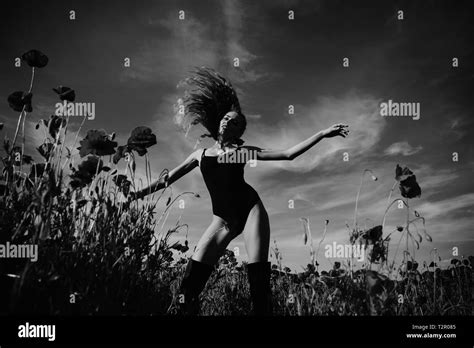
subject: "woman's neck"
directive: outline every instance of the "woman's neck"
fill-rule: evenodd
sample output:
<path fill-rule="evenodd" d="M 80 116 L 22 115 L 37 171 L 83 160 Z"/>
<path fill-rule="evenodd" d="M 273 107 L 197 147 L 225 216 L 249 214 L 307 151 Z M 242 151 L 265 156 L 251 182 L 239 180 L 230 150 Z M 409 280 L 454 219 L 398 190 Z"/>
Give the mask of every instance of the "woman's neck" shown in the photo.
<path fill-rule="evenodd" d="M 215 146 L 219 149 L 224 150 L 227 148 L 236 148 L 237 146 L 234 141 L 223 141 L 222 139 L 218 139 L 215 144 Z"/>

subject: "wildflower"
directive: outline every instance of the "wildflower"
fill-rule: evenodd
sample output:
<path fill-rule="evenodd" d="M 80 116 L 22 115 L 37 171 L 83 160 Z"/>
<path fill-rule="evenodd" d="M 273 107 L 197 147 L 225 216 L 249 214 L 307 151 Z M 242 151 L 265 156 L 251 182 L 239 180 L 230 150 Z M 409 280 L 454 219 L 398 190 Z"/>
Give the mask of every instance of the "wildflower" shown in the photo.
<path fill-rule="evenodd" d="M 35 67 L 40 68 L 44 67 L 48 64 L 48 60 L 49 60 L 47 56 L 41 52 L 35 49 L 33 49 L 21 55 L 22 60 L 26 61 L 29 66 L 31 67 Z"/>
<path fill-rule="evenodd" d="M 421 194 L 421 189 L 416 180 L 416 177 L 411 170 L 407 167 L 402 168 L 397 164 L 396 170 L 396 174 L 395 179 L 400 182 L 400 186 L 401 195 L 406 198 L 410 198 L 419 197 Z"/>
<path fill-rule="evenodd" d="M 19 112 L 23 111 L 24 107 L 26 112 L 32 112 L 32 107 L 31 103 L 33 94 L 31 93 L 26 93 L 22 91 L 16 91 L 9 95 L 8 100 L 9 106 L 15 111 Z"/>
<path fill-rule="evenodd" d="M 113 181 L 114 183 L 125 196 L 128 196 L 129 192 L 130 192 L 131 182 L 128 180 L 126 175 L 120 174 L 116 176 L 114 176 Z"/>
<path fill-rule="evenodd" d="M 55 139 L 61 128 L 65 127 L 66 123 L 66 119 L 58 116 L 56 115 L 51 115 L 49 121 L 42 120 L 44 124 L 48 129 L 49 134 Z"/>
<path fill-rule="evenodd" d="M 364 239 L 369 243 L 367 244 L 374 244 L 381 239 L 383 233 L 381 225 L 378 225 L 364 232 L 363 236 L 361 237 Z"/>
<path fill-rule="evenodd" d="M 75 91 L 72 89 L 68 87 L 62 86 L 57 87 L 59 88 L 53 88 L 53 91 L 57 93 L 62 101 L 74 102 L 75 98 Z"/>
<path fill-rule="evenodd" d="M 134 150 L 141 156 L 147 153 L 146 149 L 156 144 L 157 143 L 155 134 L 153 134 L 151 129 L 147 127 L 136 127 L 132 132 L 127 142 L 127 144 L 130 150 Z"/>
<path fill-rule="evenodd" d="M 79 164 L 78 169 L 72 169 L 73 172 L 70 176 L 71 180 L 70 184 L 73 189 L 81 188 L 91 183 L 96 174 L 97 174 L 101 171 L 103 167 L 103 163 L 98 156 L 89 156 L 88 158 Z"/>
<path fill-rule="evenodd" d="M 130 150 L 127 145 L 123 145 L 125 146 L 118 146 L 115 153 L 113 157 L 113 163 L 116 164 L 120 161 L 121 158 L 125 157 L 127 153 L 130 153 Z"/>
<path fill-rule="evenodd" d="M 110 140 L 108 136 L 104 130 L 89 130 L 85 138 L 80 141 L 80 147 L 78 148 L 80 152 L 80 158 L 91 154 L 99 156 L 111 155 L 115 153 L 115 148 L 119 143 Z"/>

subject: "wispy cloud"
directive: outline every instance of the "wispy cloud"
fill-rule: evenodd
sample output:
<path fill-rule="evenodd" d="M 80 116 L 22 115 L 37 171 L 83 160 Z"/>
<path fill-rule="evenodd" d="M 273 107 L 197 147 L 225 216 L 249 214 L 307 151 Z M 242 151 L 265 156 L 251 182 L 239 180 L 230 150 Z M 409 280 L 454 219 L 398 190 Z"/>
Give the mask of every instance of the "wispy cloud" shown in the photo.
<path fill-rule="evenodd" d="M 168 31 L 168 36 L 145 40 L 138 51 L 131 58 L 131 67 L 123 71 L 121 81 L 135 80 L 151 82 L 156 82 L 162 80 L 178 82 L 190 69 L 196 66 L 208 66 L 218 69 L 224 67 L 233 82 L 241 83 L 246 82 L 254 82 L 268 75 L 266 71 L 259 69 L 254 63 L 259 57 L 246 46 L 243 33 L 243 18 L 245 11 L 243 2 L 232 0 L 220 1 L 222 15 L 215 18 L 217 22 L 209 23 L 201 20 L 193 15 L 191 11 L 186 12 L 184 21 L 179 19 L 176 11 L 171 11 L 165 19 L 149 20 L 149 26 Z M 234 58 L 238 58 L 239 66 L 234 68 Z M 215 31 L 218 27 L 223 27 L 223 31 Z"/>
<path fill-rule="evenodd" d="M 412 147 L 407 141 L 402 141 L 404 142 L 398 142 L 394 143 L 387 148 L 384 152 L 386 155 L 393 156 L 398 155 L 409 156 L 418 153 L 424 148 L 421 146 Z"/>
<path fill-rule="evenodd" d="M 319 97 L 314 101 L 308 101 L 308 105 L 295 106 L 296 115 L 280 117 L 280 122 L 269 125 L 260 124 L 252 129 L 249 128 L 248 134 L 249 142 L 266 149 L 284 149 L 289 148 L 335 123 L 347 123 L 350 127 L 350 135 L 346 138 L 323 139 L 315 148 L 291 162 L 271 162 L 267 166 L 275 168 L 301 172 L 310 171 L 328 159 L 334 157 L 334 163 L 342 164 L 342 151 L 347 150 L 351 159 L 369 155 L 379 140 L 385 124 L 384 119 L 379 116 L 378 111 L 379 100 L 373 96 L 351 93 L 341 97 L 335 97 L 329 96 Z M 334 155 L 341 151 L 341 157 L 335 160 Z"/>
<path fill-rule="evenodd" d="M 192 14 L 188 14 L 185 20 L 179 20 L 177 14 L 173 12 L 164 19 L 159 20 L 155 22 L 151 22 L 150 26 L 157 26 L 164 30 L 168 31 L 168 35 L 154 39 L 150 39 L 144 42 L 139 50 L 131 58 L 131 67 L 124 70 L 121 77 L 122 81 L 135 80 L 154 82 L 162 80 L 175 81 L 177 82 L 185 72 L 195 66 L 207 65 L 214 66 L 218 63 L 218 57 L 216 53 L 218 50 L 218 42 L 214 41 L 210 39 L 211 31 L 211 26 L 200 21 L 192 16 Z"/>

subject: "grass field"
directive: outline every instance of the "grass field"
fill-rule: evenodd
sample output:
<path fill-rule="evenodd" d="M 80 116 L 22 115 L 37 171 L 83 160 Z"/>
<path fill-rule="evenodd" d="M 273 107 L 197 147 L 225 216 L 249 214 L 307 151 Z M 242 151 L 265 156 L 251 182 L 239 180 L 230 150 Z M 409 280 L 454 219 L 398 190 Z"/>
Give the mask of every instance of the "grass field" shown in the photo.
<path fill-rule="evenodd" d="M 25 153 L 24 123 L 31 109 L 34 73 L 28 91 L 9 97 L 11 108 L 20 114 L 13 139 L 4 134 L 0 186 L 0 243 L 31 244 L 38 245 L 39 254 L 37 262 L 20 259 L 3 259 L 0 265 L 2 314 L 16 313 L 117 315 L 125 314 L 163 315 L 176 313 L 177 290 L 184 271 L 189 242 L 170 242 L 174 234 L 187 235 L 187 226 L 178 221 L 174 228 L 164 231 L 162 226 L 179 195 L 172 197 L 158 195 L 143 202 L 128 200 L 129 192 L 137 190 L 136 169 L 137 155 L 145 158 L 146 183 L 151 182 L 151 172 L 146 149 L 156 144 L 156 137 L 148 127 L 138 127 L 132 131 L 127 143 L 119 146 L 113 136 L 102 130 L 88 130 L 86 136 L 80 140 L 80 129 L 73 133 L 68 130 L 70 118 L 54 116 L 38 122 L 38 132 L 44 135 L 44 141 L 36 148 L 43 161 L 35 162 L 30 154 Z M 294 274 L 282 265 L 277 250 L 272 250 L 275 257 L 271 282 L 275 315 L 473 315 L 473 287 L 472 258 L 452 261 L 450 268 L 441 270 L 434 262 L 419 269 L 417 261 L 411 257 L 410 248 L 419 248 L 422 241 L 432 239 L 424 229 L 424 218 L 409 208 L 410 199 L 419 195 L 420 188 L 411 170 L 397 166 L 395 183 L 390 194 L 399 186 L 402 199 L 388 199 L 387 212 L 393 204 L 401 202 L 406 206 L 407 220 L 396 230 L 405 236 L 406 244 L 397 246 L 404 255 L 402 264 L 396 264 L 387 259 L 390 234 L 386 232 L 383 224 L 367 230 L 360 229 L 357 224 L 350 231 L 349 244 L 364 244 L 370 251 L 370 264 L 363 269 L 353 270 L 336 262 L 333 270 L 319 271 L 309 228 L 305 230 L 305 243 L 311 248 L 305 272 Z M 245 264 L 238 264 L 233 253 L 229 250 L 222 257 L 202 295 L 202 315 L 248 315 L 250 311 L 250 298 Z M 61 101 L 74 102 L 72 90 L 61 87 L 57 92 Z M 169 200 L 164 211 L 157 211 L 156 204 L 165 197 Z M 40 66 L 33 61 L 32 71 Z"/>

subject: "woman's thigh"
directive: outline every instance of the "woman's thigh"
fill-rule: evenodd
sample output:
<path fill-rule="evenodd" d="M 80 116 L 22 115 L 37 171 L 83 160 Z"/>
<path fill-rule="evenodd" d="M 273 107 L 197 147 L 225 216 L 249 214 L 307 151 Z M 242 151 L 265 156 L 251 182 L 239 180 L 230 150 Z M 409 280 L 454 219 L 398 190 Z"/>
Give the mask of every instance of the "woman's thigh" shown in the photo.
<path fill-rule="evenodd" d="M 259 200 L 251 210 L 248 217 L 244 232 L 244 241 L 248 256 L 248 263 L 268 261 L 268 257 L 270 238 L 270 225 L 268 215 L 262 202 Z"/>
<path fill-rule="evenodd" d="M 219 258 L 224 252 L 229 243 L 238 235 L 242 232 L 237 230 L 237 229 L 227 225 L 223 219 L 214 215 L 213 220 L 200 239 L 193 254 L 192 259 L 208 264 L 213 265 L 217 262 Z"/>

